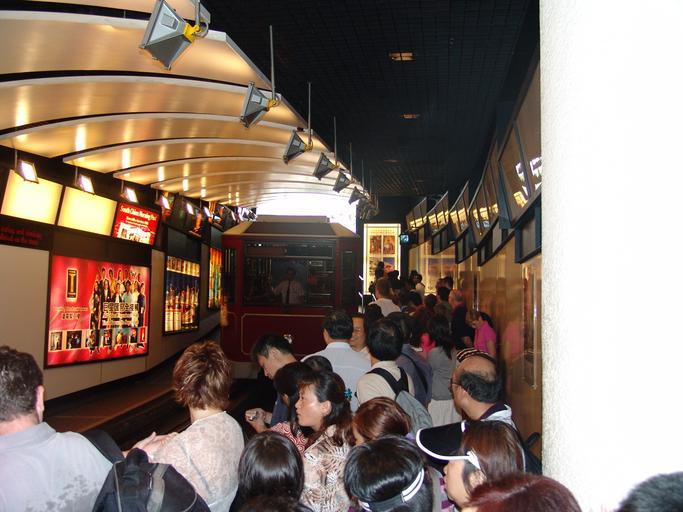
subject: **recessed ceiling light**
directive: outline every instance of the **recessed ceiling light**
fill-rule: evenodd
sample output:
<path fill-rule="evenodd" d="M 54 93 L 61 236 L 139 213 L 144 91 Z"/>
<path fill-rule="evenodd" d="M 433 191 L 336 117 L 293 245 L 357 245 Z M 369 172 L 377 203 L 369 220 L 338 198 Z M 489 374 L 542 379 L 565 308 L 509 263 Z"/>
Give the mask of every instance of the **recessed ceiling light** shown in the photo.
<path fill-rule="evenodd" d="M 413 52 L 390 52 L 389 55 L 390 59 L 394 61 L 413 61 L 414 57 Z"/>
<path fill-rule="evenodd" d="M 395 159 L 388 159 L 384 160 L 385 163 L 394 164 L 400 163 L 399 162 L 399 161 Z"/>
<path fill-rule="evenodd" d="M 400 117 L 404 119 L 416 119 L 420 117 L 420 114 L 418 113 L 405 113 L 400 115 Z"/>

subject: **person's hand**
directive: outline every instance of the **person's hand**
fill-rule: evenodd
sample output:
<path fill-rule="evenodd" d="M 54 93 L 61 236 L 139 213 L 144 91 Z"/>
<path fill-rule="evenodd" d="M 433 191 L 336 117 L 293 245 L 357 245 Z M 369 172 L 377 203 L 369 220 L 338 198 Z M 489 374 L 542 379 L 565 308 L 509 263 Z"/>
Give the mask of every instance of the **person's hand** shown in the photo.
<path fill-rule="evenodd" d="M 156 432 L 152 432 L 149 436 L 137 442 L 133 447 L 134 448 L 138 448 L 142 450 L 145 450 L 148 445 L 153 442 L 157 437 L 157 436 Z"/>
<path fill-rule="evenodd" d="M 268 427 L 266 422 L 272 418 L 272 414 L 268 413 L 259 407 L 254 409 L 250 409 L 245 412 L 245 419 L 254 429 L 258 433 L 265 431 Z"/>

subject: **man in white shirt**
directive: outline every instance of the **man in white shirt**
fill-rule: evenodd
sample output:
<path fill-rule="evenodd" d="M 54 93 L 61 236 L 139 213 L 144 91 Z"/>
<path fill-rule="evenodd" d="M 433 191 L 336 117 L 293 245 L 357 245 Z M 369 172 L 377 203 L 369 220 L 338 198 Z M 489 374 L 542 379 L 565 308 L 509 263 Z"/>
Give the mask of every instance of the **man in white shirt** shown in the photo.
<path fill-rule="evenodd" d="M 387 371 L 397 382 L 401 377 L 401 371 L 396 362 L 402 351 L 403 338 L 394 322 L 386 318 L 382 318 L 374 323 L 370 328 L 367 338 L 367 343 L 371 357 L 372 369 L 381 368 Z M 395 400 L 396 394 L 383 376 L 373 373 L 367 373 L 358 380 L 357 395 L 360 404 L 377 397 L 386 397 Z M 407 376 L 409 393 L 415 396 L 414 384 L 411 377 Z"/>
<path fill-rule="evenodd" d="M 323 337 L 327 347 L 323 350 L 307 356 L 303 361 L 314 355 L 319 355 L 328 359 L 332 365 L 333 371 L 343 379 L 347 390 L 347 394 L 351 396 L 351 408 L 354 412 L 359 405 L 355 393 L 358 381 L 370 368 L 370 362 L 359 352 L 350 347 L 349 341 L 353 334 L 353 323 L 351 318 L 344 310 L 335 310 L 327 314 L 323 322 Z"/>
<path fill-rule="evenodd" d="M 16 351 L 7 346 L 0 346 L 0 510 L 12 511 L 17 510 L 88 511 L 92 509 L 104 481 L 112 465 L 86 438 L 74 432 L 58 433 L 43 420 L 44 404 L 43 375 L 31 354 Z"/>
<path fill-rule="evenodd" d="M 387 316 L 393 312 L 400 311 L 400 309 L 391 299 L 391 291 L 390 280 L 386 277 L 378 279 L 375 285 L 375 292 L 376 300 L 369 304 L 376 304 L 381 308 L 383 316 Z"/>
<path fill-rule="evenodd" d="M 275 295 L 280 296 L 283 305 L 294 305 L 304 303 L 305 291 L 300 282 L 295 280 L 296 271 L 292 266 L 286 269 L 286 278 L 276 286 L 273 291 Z"/>

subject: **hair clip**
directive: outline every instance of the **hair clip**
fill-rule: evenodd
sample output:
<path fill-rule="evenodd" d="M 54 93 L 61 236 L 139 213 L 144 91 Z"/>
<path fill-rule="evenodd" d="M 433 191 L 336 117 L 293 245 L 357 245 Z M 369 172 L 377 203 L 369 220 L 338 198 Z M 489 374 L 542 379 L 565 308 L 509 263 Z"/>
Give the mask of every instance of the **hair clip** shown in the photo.
<path fill-rule="evenodd" d="M 344 396 L 347 401 L 350 401 L 353 396 L 353 392 L 348 388 L 346 388 L 344 392 Z"/>

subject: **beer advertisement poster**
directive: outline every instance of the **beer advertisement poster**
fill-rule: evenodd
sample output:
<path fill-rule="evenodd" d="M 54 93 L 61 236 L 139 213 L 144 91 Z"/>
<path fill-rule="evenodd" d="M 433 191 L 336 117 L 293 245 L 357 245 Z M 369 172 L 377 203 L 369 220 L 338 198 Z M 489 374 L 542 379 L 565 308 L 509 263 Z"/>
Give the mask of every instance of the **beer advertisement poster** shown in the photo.
<path fill-rule="evenodd" d="M 147 338 L 150 272 L 148 267 L 54 255 L 51 262 L 50 289 L 46 367 L 90 362 L 144 355 L 149 351 Z"/>

